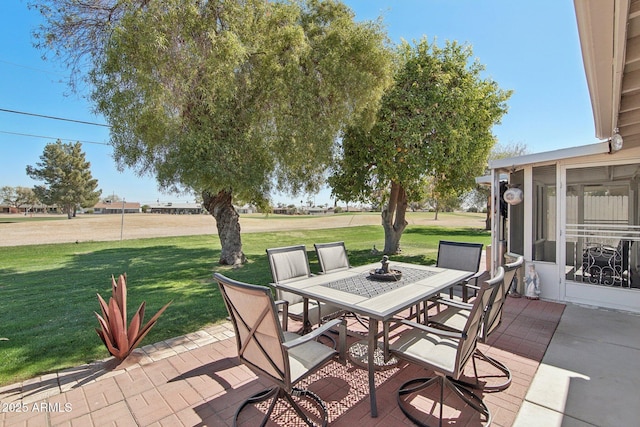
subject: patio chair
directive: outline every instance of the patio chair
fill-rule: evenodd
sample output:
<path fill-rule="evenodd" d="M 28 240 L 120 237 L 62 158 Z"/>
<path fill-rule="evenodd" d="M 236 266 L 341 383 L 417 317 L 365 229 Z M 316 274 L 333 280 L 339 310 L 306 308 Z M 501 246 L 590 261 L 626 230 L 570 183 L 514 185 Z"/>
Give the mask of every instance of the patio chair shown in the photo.
<path fill-rule="evenodd" d="M 304 279 L 311 276 L 309 264 L 305 245 L 287 246 L 286 247 L 272 248 L 266 250 L 272 275 L 274 285 L 276 285 L 276 299 L 288 301 L 288 316 L 294 320 L 302 321 L 304 313 L 304 301 L 302 297 L 296 294 L 278 289 L 277 284 L 287 282 Z M 319 325 L 322 321 L 323 317 L 331 315 L 339 311 L 339 308 L 322 302 L 314 301 L 308 301 L 308 319 L 310 323 Z"/>
<path fill-rule="evenodd" d="M 321 270 L 321 274 L 345 270 L 351 268 L 348 257 L 345 245 L 343 241 L 338 242 L 324 243 L 316 243 L 314 246 Z M 343 312 L 344 316 L 347 316 L 355 318 L 357 322 L 366 328 L 368 328 L 368 320 L 357 314 L 352 312 Z"/>
<path fill-rule="evenodd" d="M 217 273 L 213 275 L 218 284 L 234 328 L 239 360 L 258 375 L 263 375 L 275 383 L 273 387 L 255 394 L 244 401 L 236 411 L 234 419 L 235 426 L 241 413 L 247 406 L 273 399 L 260 424 L 253 422 L 254 425 L 266 425 L 279 399 L 285 399 L 306 424 L 312 426 L 319 422 L 326 427 L 328 419 L 326 407 L 321 398 L 311 391 L 295 387 L 299 382 L 321 368 L 339 354 L 341 362 L 345 363 L 346 329 L 344 321 L 336 320 L 326 323 L 311 333 L 303 336 L 282 330 L 272 293 L 270 288 L 239 282 Z M 332 348 L 315 341 L 318 336 L 332 328 L 339 328 L 339 353 Z M 301 406 L 293 396 L 307 400 Z"/>
<path fill-rule="evenodd" d="M 491 297 L 489 303 L 485 308 L 485 315 L 479 337 L 480 342 L 485 343 L 490 335 L 501 325 L 503 308 L 511 283 L 520 267 L 524 264 L 524 257 L 519 256 L 514 262 L 504 265 L 504 279 L 499 287 L 495 288 L 494 293 Z M 472 304 L 466 304 L 455 300 L 439 299 L 439 303 L 449 307 L 445 310 L 430 317 L 428 325 L 452 331 L 461 331 L 464 327 L 472 308 Z M 491 392 L 504 390 L 511 384 L 512 376 L 508 367 L 501 362 L 487 355 L 476 347 L 475 355 L 501 371 L 505 380 L 498 384 L 484 385 L 483 390 Z"/>
<path fill-rule="evenodd" d="M 480 263 L 484 244 L 480 243 L 454 242 L 450 241 L 440 241 L 439 244 L 436 265 L 438 267 L 448 268 L 472 272 L 473 276 L 458 285 L 462 285 L 462 301 L 468 302 L 468 287 L 464 286 L 472 282 L 477 286 L 478 279 L 484 274 L 484 270 L 480 271 Z M 454 288 L 450 287 L 450 298 L 454 297 Z"/>
<path fill-rule="evenodd" d="M 477 371 L 473 355 L 475 351 L 485 315 L 485 310 L 496 288 L 501 287 L 504 280 L 504 270 L 500 266 L 495 277 L 483 283 L 472 305 L 467 319 L 461 331 L 447 331 L 407 320 L 393 320 L 409 327 L 388 345 L 392 355 L 435 372 L 435 377 L 413 379 L 405 383 L 399 388 L 397 398 L 399 406 L 404 414 L 417 425 L 422 426 L 428 425 L 414 416 L 403 401 L 403 396 L 417 392 L 436 384 L 439 385 L 439 425 L 442 426 L 445 387 L 449 388 L 458 397 L 476 411 L 486 418 L 486 426 L 491 424 L 491 413 L 482 400 L 459 380 L 469 359 L 473 362 L 474 373 L 477 379 Z M 430 406 L 435 410 L 436 405 Z"/>
<path fill-rule="evenodd" d="M 321 273 L 329 273 L 329 272 L 345 270 L 351 268 L 348 258 L 345 245 L 343 241 L 338 242 L 313 244 L 319 261 Z"/>
<path fill-rule="evenodd" d="M 598 284 L 609 286 L 615 285 L 622 286 L 629 286 L 629 255 L 632 242 L 626 239 L 621 239 L 616 247 L 609 246 L 601 244 L 588 244 L 583 253 L 582 258 L 582 272 L 589 283 Z"/>
<path fill-rule="evenodd" d="M 464 271 L 468 271 L 474 275 L 463 282 L 451 286 L 449 290 L 449 298 L 454 299 L 454 286 L 462 286 L 462 302 L 468 302 L 468 286 L 473 280 L 473 286 L 477 286 L 477 280 L 485 273 L 479 269 L 483 247 L 483 243 L 472 243 L 447 241 L 441 240 L 439 243 L 436 267 L 449 268 Z M 427 318 L 426 314 L 429 308 L 437 305 L 437 301 L 443 297 L 445 293 L 441 293 L 440 295 L 424 302 L 425 323 L 427 323 Z M 416 318 L 419 322 L 420 312 L 420 306 L 415 306 L 416 314 Z M 414 316 L 412 307 L 409 318 Z"/>

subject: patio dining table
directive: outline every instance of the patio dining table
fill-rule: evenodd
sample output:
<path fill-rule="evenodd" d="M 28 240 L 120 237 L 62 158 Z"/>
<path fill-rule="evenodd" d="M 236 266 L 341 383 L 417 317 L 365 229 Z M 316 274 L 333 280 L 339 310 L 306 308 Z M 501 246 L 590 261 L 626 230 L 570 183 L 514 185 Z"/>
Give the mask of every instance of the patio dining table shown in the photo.
<path fill-rule="evenodd" d="M 375 367 L 374 354 L 378 344 L 379 330 L 379 322 L 387 321 L 397 314 L 434 296 L 454 285 L 470 277 L 472 272 L 399 262 L 390 262 L 390 270 L 396 270 L 402 273 L 400 280 L 377 280 L 371 273 L 380 267 L 380 263 L 370 264 L 331 273 L 318 275 L 295 281 L 277 284 L 277 288 L 303 296 L 307 308 L 309 299 L 329 303 L 347 311 L 368 317 L 368 373 L 371 413 L 371 417 L 377 417 L 377 409 L 375 383 Z M 305 308 L 304 325 L 308 324 L 307 313 Z M 383 333 L 386 341 L 388 333 Z"/>

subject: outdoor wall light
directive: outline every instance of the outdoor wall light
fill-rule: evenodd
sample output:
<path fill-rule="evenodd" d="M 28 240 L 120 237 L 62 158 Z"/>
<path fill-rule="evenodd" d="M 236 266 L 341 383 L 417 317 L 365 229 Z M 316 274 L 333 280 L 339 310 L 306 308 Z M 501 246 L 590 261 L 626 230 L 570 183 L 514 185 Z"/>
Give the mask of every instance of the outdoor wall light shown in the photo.
<path fill-rule="evenodd" d="M 616 152 L 620 150 L 622 148 L 623 144 L 623 140 L 622 136 L 618 133 L 618 129 L 616 129 L 614 133 L 610 139 L 610 152 Z"/>
<path fill-rule="evenodd" d="M 511 186 L 503 193 L 503 200 L 510 205 L 517 205 L 523 201 L 523 191 L 519 188 L 515 186 Z"/>

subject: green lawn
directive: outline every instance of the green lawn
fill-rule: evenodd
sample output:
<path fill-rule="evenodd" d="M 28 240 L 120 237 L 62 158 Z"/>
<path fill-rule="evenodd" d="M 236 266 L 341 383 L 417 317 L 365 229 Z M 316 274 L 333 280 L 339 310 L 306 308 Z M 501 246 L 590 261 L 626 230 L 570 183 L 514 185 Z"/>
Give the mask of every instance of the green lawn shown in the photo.
<path fill-rule="evenodd" d="M 319 271 L 313 247 L 313 242 L 345 241 L 352 265 L 359 265 L 380 260 L 381 256 L 370 254 L 373 245 L 382 250 L 384 241 L 382 226 L 361 226 L 346 228 L 243 234 L 243 248 L 250 262 L 237 270 L 217 265 L 220 248 L 216 235 L 131 240 L 127 241 L 5 247 L 0 248 L 0 336 L 9 340 L 0 342 L 0 386 L 41 374 L 107 357 L 108 353 L 94 330 L 98 325 L 92 312 L 99 311 L 96 292 L 108 299 L 111 293 L 111 276 L 126 272 L 128 277 L 129 318 L 143 299 L 147 304 L 147 320 L 169 300 L 173 302 L 141 345 L 193 332 L 209 324 L 224 321 L 227 314 L 217 288 L 212 279 L 212 273 L 218 271 L 235 279 L 258 284 L 267 284 L 271 279 L 265 248 L 303 243 L 307 246 L 312 272 Z M 490 235 L 487 231 L 468 228 L 446 228 L 430 226 L 409 226 L 401 240 L 402 253 L 391 260 L 430 264 L 435 262 L 439 239 L 489 243 Z"/>

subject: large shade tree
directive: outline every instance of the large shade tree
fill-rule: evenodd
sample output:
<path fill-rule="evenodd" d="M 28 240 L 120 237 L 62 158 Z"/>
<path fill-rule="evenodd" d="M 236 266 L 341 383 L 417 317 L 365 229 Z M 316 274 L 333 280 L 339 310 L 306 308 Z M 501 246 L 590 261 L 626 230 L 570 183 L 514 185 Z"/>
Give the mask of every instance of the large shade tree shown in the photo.
<path fill-rule="evenodd" d="M 483 172 L 488 154 L 496 141 L 491 128 L 498 123 L 507 110 L 506 102 L 512 92 L 500 89 L 495 81 L 482 76 L 484 68 L 477 60 L 471 61 L 472 51 L 470 46 L 448 41 L 442 48 L 423 39 L 416 43 L 402 42 L 398 49 L 398 64 L 394 86 L 384 95 L 375 125 L 370 129 L 352 125 L 345 133 L 336 163 L 329 181 L 335 196 L 344 201 L 369 201 L 373 194 L 385 194 L 382 213 L 382 223 L 385 233 L 385 254 L 393 254 L 399 252 L 401 236 L 407 225 L 406 212 L 409 202 L 423 200 L 426 189 L 430 188 L 435 198 L 449 197 L 460 194 L 474 185 L 474 178 Z"/>
<path fill-rule="evenodd" d="M 87 161 L 80 142 L 72 143 L 64 143 L 59 140 L 54 143 L 47 144 L 44 149 L 39 161 L 35 166 L 29 165 L 25 168 L 27 175 L 35 180 L 44 181 L 44 184 L 34 186 L 33 191 L 38 199 L 46 205 L 58 205 L 67 215 L 70 220 L 75 214 L 76 208 L 94 206 L 98 201 L 102 191 L 98 189 L 98 181 L 92 177 L 90 168 L 91 164 Z"/>
<path fill-rule="evenodd" d="M 239 219 L 233 205 L 234 200 L 265 206 L 273 189 L 296 195 L 316 192 L 331 160 L 336 138 L 347 124 L 372 122 L 373 116 L 362 113 L 374 110 L 391 78 L 391 53 L 380 21 L 356 23 L 352 12 L 340 2 L 315 0 L 171 0 L 157 1 L 135 0 L 44 0 L 35 2 L 46 22 L 37 32 L 37 46 L 51 50 L 72 68 L 72 76 L 82 76 L 86 66 L 91 95 L 98 112 L 103 114 L 111 126 L 111 140 L 119 166 L 155 175 L 162 189 L 191 189 L 202 195 L 204 205 L 215 218 L 222 247 L 220 263 L 237 264 L 245 261 L 241 243 Z"/>

